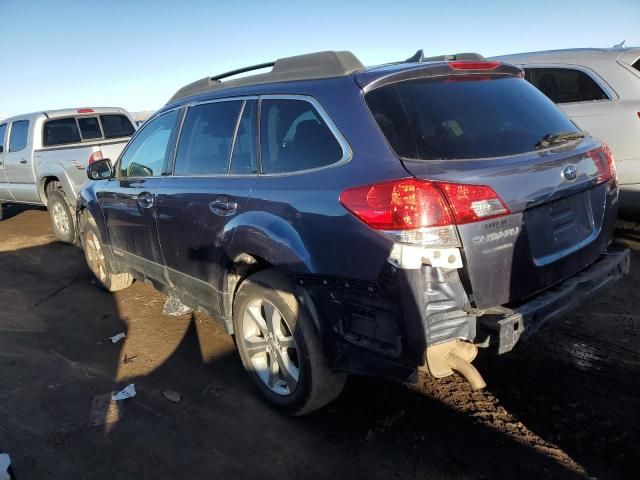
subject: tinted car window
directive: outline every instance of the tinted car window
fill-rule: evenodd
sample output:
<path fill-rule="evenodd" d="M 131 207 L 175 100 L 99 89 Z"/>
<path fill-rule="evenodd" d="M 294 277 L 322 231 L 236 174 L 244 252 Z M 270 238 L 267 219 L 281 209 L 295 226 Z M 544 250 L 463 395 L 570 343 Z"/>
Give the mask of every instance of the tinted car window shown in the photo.
<path fill-rule="evenodd" d="M 246 174 L 257 173 L 256 147 L 257 113 L 257 101 L 247 101 L 244 108 L 237 131 L 234 149 L 231 162 L 230 173 L 235 174 Z"/>
<path fill-rule="evenodd" d="M 9 152 L 15 152 L 23 150 L 27 146 L 28 133 L 29 121 L 24 120 L 22 121 L 17 121 L 12 123 L 9 144 Z"/>
<path fill-rule="evenodd" d="M 109 114 L 107 115 L 100 115 L 100 119 L 103 127 L 104 137 L 108 139 L 112 138 L 127 137 L 133 135 L 135 129 L 128 118 L 124 115 L 118 114 Z"/>
<path fill-rule="evenodd" d="M 640 59 L 639 59 L 632 65 L 636 70 L 640 71 Z"/>
<path fill-rule="evenodd" d="M 413 159 L 464 159 L 493 157 L 518 154 L 535 150 L 537 142 L 548 133 L 577 132 L 577 127 L 543 94 L 523 79 L 511 77 L 495 79 L 456 81 L 443 81 L 435 79 L 420 79 L 401 82 L 381 87 L 367 94 L 365 99 L 377 123 L 398 156 Z"/>
<path fill-rule="evenodd" d="M 602 89 L 589 75 L 582 71 L 573 69 L 563 68 L 531 68 L 529 72 L 529 76 L 528 80 L 532 83 L 553 101 L 557 103 L 565 103 L 604 100 L 609 98 Z"/>
<path fill-rule="evenodd" d="M 4 151 L 4 138 L 6 133 L 7 125 L 8 124 L 2 124 L 4 125 L 0 125 L 0 147 L 2 147 L 1 150 Z"/>
<path fill-rule="evenodd" d="M 130 143 L 120 160 L 118 171 L 118 177 L 134 177 L 157 176 L 162 174 L 165 163 L 168 157 L 170 138 L 178 113 L 175 109 L 147 123 L 139 133 Z"/>
<path fill-rule="evenodd" d="M 49 146 L 61 145 L 80 142 L 81 138 L 75 118 L 64 118 L 62 119 L 50 120 L 45 123 L 43 129 L 43 146 Z"/>
<path fill-rule="evenodd" d="M 229 102 L 219 102 L 199 105 L 189 108 L 181 133 L 175 163 L 174 175 L 192 175 L 223 174 L 227 173 L 233 138 L 242 102 L 237 100 Z"/>
<path fill-rule="evenodd" d="M 80 129 L 82 138 L 85 140 L 100 138 L 102 138 L 102 134 L 99 123 L 97 117 L 79 117 L 77 119 Z"/>
<path fill-rule="evenodd" d="M 306 101 L 285 99 L 264 99 L 261 105 L 261 133 L 260 131 L 262 170 L 266 173 L 274 173 L 291 172 L 321 167 L 335 163 L 342 158 L 343 153 L 339 143 L 312 104 Z"/>

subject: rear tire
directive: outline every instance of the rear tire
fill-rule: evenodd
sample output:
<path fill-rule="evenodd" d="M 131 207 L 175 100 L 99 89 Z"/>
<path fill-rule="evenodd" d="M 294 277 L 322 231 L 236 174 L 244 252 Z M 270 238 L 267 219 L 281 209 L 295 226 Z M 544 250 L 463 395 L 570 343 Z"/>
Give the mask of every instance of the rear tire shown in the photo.
<path fill-rule="evenodd" d="M 74 219 L 68 202 L 62 190 L 58 189 L 50 192 L 47 198 L 47 208 L 50 215 L 54 233 L 59 240 L 66 243 L 74 243 L 76 236 L 76 228 Z"/>
<path fill-rule="evenodd" d="M 130 286 L 134 280 L 132 275 L 128 273 L 117 273 L 113 272 L 105 256 L 104 248 L 100 238 L 100 234 L 96 225 L 95 221 L 91 215 L 86 214 L 82 227 L 81 236 L 81 241 L 85 254 L 85 258 L 90 269 L 99 285 L 111 292 L 119 291 Z"/>
<path fill-rule="evenodd" d="M 270 269 L 252 275 L 241 284 L 234 300 L 233 317 L 236 344 L 244 367 L 268 403 L 280 410 L 292 415 L 306 415 L 326 405 L 338 397 L 344 387 L 346 375 L 332 372 L 323 351 L 318 333 L 309 313 L 293 293 L 293 285 L 287 278 Z"/>

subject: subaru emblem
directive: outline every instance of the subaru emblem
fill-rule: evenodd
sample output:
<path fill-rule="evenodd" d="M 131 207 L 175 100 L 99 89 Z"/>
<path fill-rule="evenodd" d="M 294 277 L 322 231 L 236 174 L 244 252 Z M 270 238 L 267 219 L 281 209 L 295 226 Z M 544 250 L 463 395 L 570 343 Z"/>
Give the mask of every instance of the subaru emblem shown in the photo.
<path fill-rule="evenodd" d="M 571 164 L 564 168 L 562 172 L 562 176 L 568 181 L 575 181 L 578 175 L 578 169 L 575 165 Z"/>

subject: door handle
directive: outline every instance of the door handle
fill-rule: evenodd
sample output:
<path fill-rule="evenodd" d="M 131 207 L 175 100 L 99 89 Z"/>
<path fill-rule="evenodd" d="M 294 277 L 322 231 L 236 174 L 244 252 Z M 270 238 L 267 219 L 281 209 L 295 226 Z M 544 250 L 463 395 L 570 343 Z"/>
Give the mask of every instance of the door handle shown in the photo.
<path fill-rule="evenodd" d="M 21 162 L 19 163 L 23 164 L 27 164 L 27 160 L 25 159 L 23 159 L 19 161 Z"/>
<path fill-rule="evenodd" d="M 151 193 L 147 192 L 143 192 L 138 195 L 137 200 L 138 205 L 142 208 L 148 209 L 149 208 L 153 207 L 154 203 L 154 199 Z"/>
<path fill-rule="evenodd" d="M 211 211 L 213 213 L 220 216 L 229 216 L 235 214 L 239 205 L 235 202 L 226 200 L 215 200 L 209 203 L 209 208 Z"/>

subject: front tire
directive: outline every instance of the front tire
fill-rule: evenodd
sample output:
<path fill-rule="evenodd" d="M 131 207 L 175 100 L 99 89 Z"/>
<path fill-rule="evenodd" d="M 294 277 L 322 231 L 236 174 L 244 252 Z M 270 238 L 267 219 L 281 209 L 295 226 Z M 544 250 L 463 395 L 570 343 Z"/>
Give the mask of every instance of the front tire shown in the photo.
<path fill-rule="evenodd" d="M 113 272 L 106 258 L 104 248 L 100 239 L 100 235 L 94 219 L 87 214 L 83 223 L 82 228 L 81 240 L 85 255 L 86 262 L 98 283 L 105 289 L 111 292 L 121 290 L 130 286 L 134 280 L 131 274 L 127 273 L 117 273 Z"/>
<path fill-rule="evenodd" d="M 313 412 L 334 400 L 342 392 L 347 375 L 332 372 L 322 349 L 320 339 L 310 314 L 293 293 L 292 283 L 285 277 L 273 271 L 268 270 L 252 275 L 241 284 L 234 301 L 233 320 L 236 343 L 243 365 L 265 399 L 273 406 L 291 415 L 303 415 Z"/>
<path fill-rule="evenodd" d="M 76 236 L 76 230 L 74 218 L 68 203 L 64 194 L 61 190 L 55 190 L 50 192 L 47 198 L 47 206 L 50 216 L 54 233 L 59 240 L 65 243 L 74 243 Z"/>

